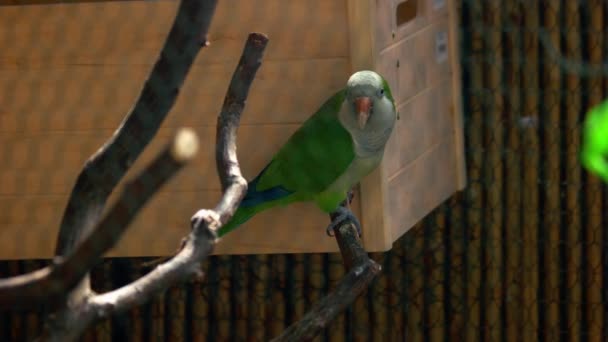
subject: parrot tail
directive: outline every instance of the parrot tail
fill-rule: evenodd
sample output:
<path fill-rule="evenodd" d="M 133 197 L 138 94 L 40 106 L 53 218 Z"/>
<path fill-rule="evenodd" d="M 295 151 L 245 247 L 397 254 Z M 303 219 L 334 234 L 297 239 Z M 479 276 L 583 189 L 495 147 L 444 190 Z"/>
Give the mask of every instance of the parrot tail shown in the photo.
<path fill-rule="evenodd" d="M 277 186 L 259 191 L 257 189 L 257 184 L 260 178 L 264 173 L 268 166 L 257 176 L 257 177 L 248 183 L 248 188 L 247 192 L 234 215 L 230 221 L 218 230 L 218 238 L 228 233 L 247 221 L 256 214 L 264 210 L 275 206 L 279 204 L 285 204 L 290 202 L 289 195 L 294 193 L 286 189 L 281 186 Z"/>
<path fill-rule="evenodd" d="M 250 219 L 256 213 L 255 208 L 248 207 L 244 207 L 240 206 L 235 213 L 230 221 L 223 226 L 218 230 L 218 237 L 221 237 L 233 230 Z"/>

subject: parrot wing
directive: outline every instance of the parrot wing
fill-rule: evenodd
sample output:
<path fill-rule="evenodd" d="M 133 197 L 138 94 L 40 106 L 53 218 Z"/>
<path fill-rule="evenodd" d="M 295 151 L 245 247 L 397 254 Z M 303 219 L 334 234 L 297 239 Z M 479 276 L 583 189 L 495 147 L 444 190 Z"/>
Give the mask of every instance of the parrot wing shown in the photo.
<path fill-rule="evenodd" d="M 328 99 L 288 140 L 256 178 L 249 182 L 248 190 L 232 220 L 220 229 L 219 235 L 221 236 L 243 223 L 258 212 L 277 205 L 287 204 L 296 201 L 311 200 L 330 185 L 344 173 L 355 157 L 351 136 L 338 120 L 338 114 L 345 97 L 345 91 L 341 90 Z"/>

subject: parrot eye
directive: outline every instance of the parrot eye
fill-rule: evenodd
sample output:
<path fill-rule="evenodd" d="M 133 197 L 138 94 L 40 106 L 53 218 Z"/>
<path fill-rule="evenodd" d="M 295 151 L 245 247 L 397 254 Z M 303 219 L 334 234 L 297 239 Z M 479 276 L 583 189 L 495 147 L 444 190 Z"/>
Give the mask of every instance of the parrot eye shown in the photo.
<path fill-rule="evenodd" d="M 378 93 L 378 97 L 382 97 L 384 94 L 384 89 L 380 88 L 382 89 L 379 89 Z"/>

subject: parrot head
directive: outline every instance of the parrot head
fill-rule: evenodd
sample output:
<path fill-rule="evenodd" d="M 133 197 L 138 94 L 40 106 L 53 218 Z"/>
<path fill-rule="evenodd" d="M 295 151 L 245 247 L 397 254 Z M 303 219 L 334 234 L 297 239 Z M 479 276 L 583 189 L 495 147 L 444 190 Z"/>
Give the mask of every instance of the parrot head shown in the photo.
<path fill-rule="evenodd" d="M 352 133 L 357 130 L 359 133 L 366 132 L 384 132 L 388 129 L 392 129 L 396 118 L 396 113 L 394 104 L 388 84 L 380 75 L 375 72 L 367 70 L 355 72 L 347 81 L 345 105 L 347 106 L 346 114 L 341 119 L 345 127 Z"/>

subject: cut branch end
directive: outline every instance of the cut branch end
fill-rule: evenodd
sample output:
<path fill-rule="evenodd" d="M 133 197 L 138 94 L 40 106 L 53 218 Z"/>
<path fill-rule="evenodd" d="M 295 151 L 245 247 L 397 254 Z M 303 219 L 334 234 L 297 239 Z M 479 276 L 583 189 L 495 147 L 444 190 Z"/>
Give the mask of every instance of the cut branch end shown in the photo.
<path fill-rule="evenodd" d="M 184 162 L 189 160 L 193 158 L 196 154 L 199 148 L 199 141 L 197 136 L 194 130 L 190 128 L 181 128 L 177 133 L 173 142 L 171 149 L 171 154 L 176 160 L 180 162 Z"/>

